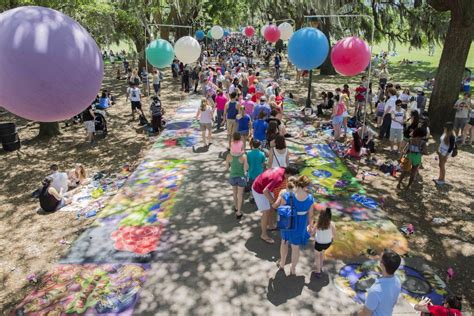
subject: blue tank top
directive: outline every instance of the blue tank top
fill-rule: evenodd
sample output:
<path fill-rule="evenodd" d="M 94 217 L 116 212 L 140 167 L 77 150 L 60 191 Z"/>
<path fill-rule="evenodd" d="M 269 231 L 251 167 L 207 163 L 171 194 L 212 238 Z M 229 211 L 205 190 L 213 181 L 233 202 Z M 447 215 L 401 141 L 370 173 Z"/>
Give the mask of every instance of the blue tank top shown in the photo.
<path fill-rule="evenodd" d="M 237 102 L 233 101 L 231 101 L 230 103 L 229 101 L 227 112 L 227 119 L 231 119 L 235 120 L 238 113 L 236 106 L 237 106 Z"/>

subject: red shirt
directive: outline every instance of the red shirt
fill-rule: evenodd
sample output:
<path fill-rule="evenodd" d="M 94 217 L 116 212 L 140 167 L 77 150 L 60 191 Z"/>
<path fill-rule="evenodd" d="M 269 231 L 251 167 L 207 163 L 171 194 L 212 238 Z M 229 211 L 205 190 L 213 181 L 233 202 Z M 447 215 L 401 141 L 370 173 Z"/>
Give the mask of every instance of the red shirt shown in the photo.
<path fill-rule="evenodd" d="M 256 90 L 255 85 L 251 84 L 248 89 L 247 93 L 250 94 L 251 94 L 252 98 L 251 99 L 254 103 L 257 102 L 256 96 L 255 94 Z"/>
<path fill-rule="evenodd" d="M 367 90 L 365 87 L 360 87 L 360 86 L 355 90 L 356 92 L 355 99 L 358 101 L 364 101 L 365 99 L 365 94 Z"/>
<path fill-rule="evenodd" d="M 263 194 L 265 188 L 271 192 L 281 184 L 285 179 L 285 167 L 277 167 L 279 168 L 268 169 L 258 176 L 254 181 L 253 185 L 253 189 L 259 194 Z"/>
<path fill-rule="evenodd" d="M 459 310 L 450 308 L 449 309 L 443 306 L 433 305 L 429 305 L 428 308 L 429 312 L 434 316 L 462 316 L 461 312 Z"/>
<path fill-rule="evenodd" d="M 253 85 L 254 81 L 255 81 L 256 77 L 255 75 L 250 75 L 248 78 L 248 83 L 249 85 Z"/>

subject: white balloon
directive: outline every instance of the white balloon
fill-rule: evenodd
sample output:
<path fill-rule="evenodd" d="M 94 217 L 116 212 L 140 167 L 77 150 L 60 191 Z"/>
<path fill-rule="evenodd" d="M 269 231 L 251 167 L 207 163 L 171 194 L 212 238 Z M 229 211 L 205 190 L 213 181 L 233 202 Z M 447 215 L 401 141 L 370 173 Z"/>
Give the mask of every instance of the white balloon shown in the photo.
<path fill-rule="evenodd" d="M 211 34 L 212 38 L 217 40 L 222 38 L 224 34 L 224 31 L 222 27 L 218 26 L 213 26 L 211 29 Z"/>
<path fill-rule="evenodd" d="M 264 38 L 264 33 L 265 29 L 268 25 L 267 23 L 266 25 L 262 26 L 260 30 L 262 38 L 263 36 Z"/>
<path fill-rule="evenodd" d="M 184 36 L 177 40 L 174 46 L 175 55 L 179 60 L 185 64 L 192 63 L 198 60 L 200 56 L 201 52 L 201 46 L 197 40 L 190 36 Z"/>
<path fill-rule="evenodd" d="M 289 40 L 293 33 L 293 27 L 290 23 L 286 22 L 282 22 L 278 27 L 280 31 L 280 39 L 284 41 L 287 40 Z"/>

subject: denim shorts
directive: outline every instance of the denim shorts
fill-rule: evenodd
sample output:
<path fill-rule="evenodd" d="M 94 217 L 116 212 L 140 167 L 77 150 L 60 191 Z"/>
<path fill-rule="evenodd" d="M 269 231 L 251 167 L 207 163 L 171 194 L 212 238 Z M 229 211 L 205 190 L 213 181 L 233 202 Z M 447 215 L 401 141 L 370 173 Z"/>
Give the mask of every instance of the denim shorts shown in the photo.
<path fill-rule="evenodd" d="M 229 184 L 230 182 L 231 186 L 246 187 L 247 182 L 246 177 L 230 177 L 229 180 Z"/>

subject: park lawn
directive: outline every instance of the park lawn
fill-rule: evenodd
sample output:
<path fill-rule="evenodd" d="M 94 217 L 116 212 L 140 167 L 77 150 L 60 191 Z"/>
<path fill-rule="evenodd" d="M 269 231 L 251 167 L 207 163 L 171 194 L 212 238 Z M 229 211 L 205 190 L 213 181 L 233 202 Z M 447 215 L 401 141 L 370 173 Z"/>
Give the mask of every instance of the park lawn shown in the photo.
<path fill-rule="evenodd" d="M 422 86 L 427 77 L 434 78 L 437 70 L 442 50 L 441 46 L 436 46 L 434 56 L 428 56 L 428 48 L 418 49 L 413 49 L 410 51 L 407 45 L 396 44 L 397 56 L 389 56 L 389 73 L 391 82 L 399 83 L 404 87 L 410 88 L 413 92 L 417 88 Z M 316 75 L 313 79 L 315 84 L 343 86 L 343 84 L 356 85 L 360 82 L 361 75 L 352 77 L 346 77 L 338 75 L 330 76 L 319 76 L 316 71 Z M 474 44 L 472 44 L 466 65 L 469 69 L 474 70 Z M 387 42 L 382 42 L 373 46 L 372 52 L 377 53 L 381 52 L 382 50 L 387 51 Z M 410 61 L 416 61 L 418 64 L 399 65 L 404 58 Z M 372 81 L 378 82 L 378 79 L 372 78 Z"/>

